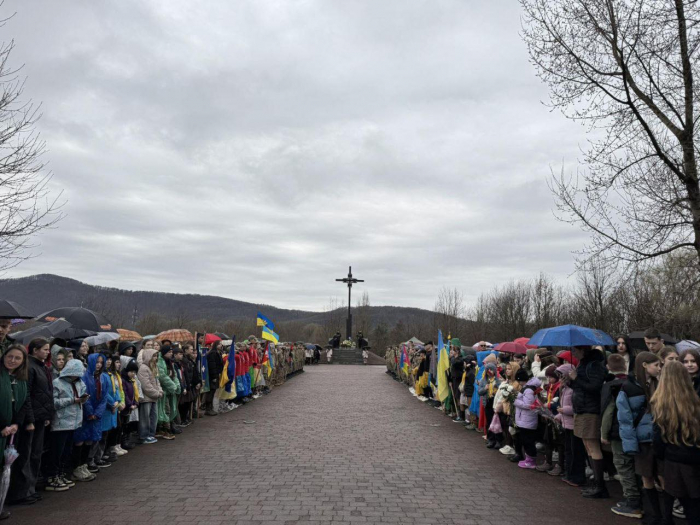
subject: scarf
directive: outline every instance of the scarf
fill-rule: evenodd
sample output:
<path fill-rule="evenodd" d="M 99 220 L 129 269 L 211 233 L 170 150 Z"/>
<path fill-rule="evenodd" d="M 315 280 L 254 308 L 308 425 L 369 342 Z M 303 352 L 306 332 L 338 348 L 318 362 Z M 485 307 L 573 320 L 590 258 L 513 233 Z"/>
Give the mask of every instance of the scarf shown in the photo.
<path fill-rule="evenodd" d="M 558 383 L 547 385 L 547 400 L 546 407 L 550 409 L 552 401 L 556 395 L 560 387 L 560 382 L 556 382 Z"/>

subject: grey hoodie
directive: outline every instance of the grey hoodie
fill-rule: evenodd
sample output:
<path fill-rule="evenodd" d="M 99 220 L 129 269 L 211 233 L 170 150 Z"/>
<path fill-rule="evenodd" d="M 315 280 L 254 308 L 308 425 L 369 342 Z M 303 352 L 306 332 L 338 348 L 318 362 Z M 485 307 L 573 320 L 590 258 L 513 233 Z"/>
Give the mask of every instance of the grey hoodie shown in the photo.
<path fill-rule="evenodd" d="M 65 366 L 61 372 L 59 378 L 53 380 L 53 398 L 55 413 L 52 422 L 52 431 L 58 431 L 75 430 L 81 427 L 83 422 L 83 411 L 82 404 L 75 403 L 75 398 L 81 396 L 86 393 L 86 387 L 80 378 L 83 376 L 85 369 L 81 361 L 77 359 L 71 359 Z"/>

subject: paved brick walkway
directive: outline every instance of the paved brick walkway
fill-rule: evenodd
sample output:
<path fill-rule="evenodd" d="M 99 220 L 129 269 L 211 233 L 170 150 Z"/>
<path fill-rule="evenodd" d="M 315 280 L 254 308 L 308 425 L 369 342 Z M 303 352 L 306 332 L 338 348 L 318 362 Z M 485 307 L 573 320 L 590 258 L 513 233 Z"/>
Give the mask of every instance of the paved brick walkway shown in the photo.
<path fill-rule="evenodd" d="M 223 416 L 200 420 L 175 441 L 138 447 L 91 483 L 79 485 L 66 493 L 45 494 L 44 501 L 29 507 L 15 508 L 9 524 L 94 525 L 98 524 L 147 525 L 163 523 L 222 524 L 289 524 L 299 522 L 504 525 L 630 523 L 607 510 L 616 500 L 588 501 L 579 496 L 578 491 L 544 474 L 520 471 L 496 452 L 485 449 L 484 442 L 475 432 L 468 432 L 412 396 L 379 367 L 345 366 L 315 366 L 260 400 Z"/>

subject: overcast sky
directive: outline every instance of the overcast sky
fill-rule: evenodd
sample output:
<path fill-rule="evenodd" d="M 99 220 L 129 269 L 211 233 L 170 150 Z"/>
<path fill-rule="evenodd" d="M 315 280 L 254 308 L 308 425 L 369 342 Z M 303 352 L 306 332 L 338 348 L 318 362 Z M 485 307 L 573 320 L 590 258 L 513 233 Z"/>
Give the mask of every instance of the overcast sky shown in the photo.
<path fill-rule="evenodd" d="M 45 158 L 54 174 L 53 187 L 64 190 L 66 216 L 56 229 L 40 235 L 40 255 L 8 273 L 7 278 L 50 272 L 90 283 L 121 288 L 211 294 L 283 307 L 322 310 L 331 296 L 346 297 L 346 290 L 333 279 L 344 276 L 351 263 L 356 276 L 367 281 L 354 292 L 368 291 L 372 304 L 432 307 L 441 286 L 458 287 L 471 302 L 484 290 L 544 271 L 564 282 L 573 270 L 573 254 L 586 239 L 577 228 L 558 222 L 553 215 L 554 201 L 547 184 L 551 168 L 574 170 L 585 130 L 544 106 L 548 90 L 536 77 L 519 34 L 521 13 L 515 1 L 458 0 L 313 0 L 103 1 L 7 0 L 1 12 L 17 14 L 2 30 L 4 40 L 15 38 L 14 65 L 24 64 L 27 97 L 43 103 L 43 116 L 38 126 L 49 148 Z"/>

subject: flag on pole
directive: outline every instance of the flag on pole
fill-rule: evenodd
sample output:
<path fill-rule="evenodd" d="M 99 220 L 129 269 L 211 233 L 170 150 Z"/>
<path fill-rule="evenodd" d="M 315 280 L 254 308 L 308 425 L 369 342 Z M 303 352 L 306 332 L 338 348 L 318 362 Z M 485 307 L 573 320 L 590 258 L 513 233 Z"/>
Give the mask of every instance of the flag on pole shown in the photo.
<path fill-rule="evenodd" d="M 268 318 L 264 315 L 258 311 L 257 316 L 257 326 L 267 327 L 271 330 L 275 329 L 274 328 L 274 323 Z"/>
<path fill-rule="evenodd" d="M 271 349 L 271 345 L 269 341 L 266 344 L 266 349 L 263 355 L 263 360 L 262 365 L 267 368 L 267 374 L 268 378 L 271 375 L 274 364 L 273 363 L 273 359 Z"/>
<path fill-rule="evenodd" d="M 439 356 L 437 376 L 438 388 L 438 396 L 441 402 L 445 402 L 448 398 L 450 393 L 450 386 L 448 380 L 447 372 L 449 369 L 449 358 L 447 353 L 447 349 L 443 343 L 441 330 L 439 331 L 438 340 L 438 348 Z"/>
<path fill-rule="evenodd" d="M 273 331 L 273 330 L 266 326 L 262 326 L 262 338 L 268 341 L 270 341 L 276 344 L 279 342 L 279 335 Z"/>

